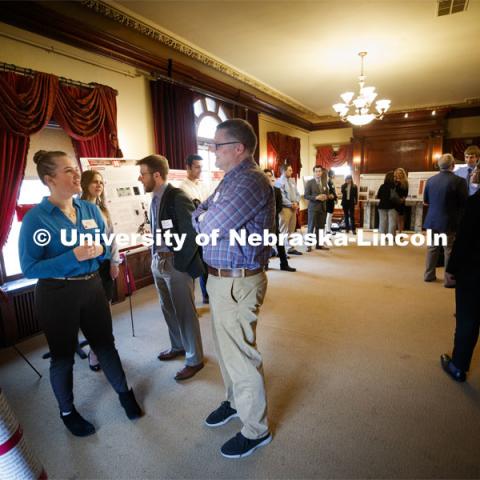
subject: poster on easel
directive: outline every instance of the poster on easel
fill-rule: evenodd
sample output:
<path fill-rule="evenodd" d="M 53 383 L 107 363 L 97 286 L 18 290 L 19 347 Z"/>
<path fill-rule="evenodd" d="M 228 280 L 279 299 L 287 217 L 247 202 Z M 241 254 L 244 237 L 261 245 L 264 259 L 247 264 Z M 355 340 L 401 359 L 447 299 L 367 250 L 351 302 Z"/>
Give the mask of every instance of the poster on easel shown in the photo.
<path fill-rule="evenodd" d="M 385 174 L 360 174 L 359 197 L 359 201 L 363 202 L 375 200 L 377 194 L 380 187 L 384 182 Z"/>
<path fill-rule="evenodd" d="M 426 183 L 428 179 L 436 175 L 439 171 L 428 171 L 424 172 L 409 172 L 408 175 L 409 188 L 408 195 L 408 199 L 422 201 L 424 193 Z"/>
<path fill-rule="evenodd" d="M 138 179 L 140 170 L 136 164 L 137 160 L 120 158 L 80 158 L 81 170 L 96 170 L 103 176 L 106 204 L 112 220 L 114 231 L 118 234 L 126 234 L 133 240 L 136 235 L 150 234 L 150 213 L 151 193 L 145 193 L 143 185 Z M 223 178 L 224 171 L 216 171 L 212 172 L 202 172 L 202 179 L 208 187 L 209 191 L 213 192 Z M 183 180 L 187 178 L 186 170 L 169 169 L 168 182 L 178 188 Z M 131 243 L 120 250 L 132 248 L 141 245 L 137 242 Z"/>

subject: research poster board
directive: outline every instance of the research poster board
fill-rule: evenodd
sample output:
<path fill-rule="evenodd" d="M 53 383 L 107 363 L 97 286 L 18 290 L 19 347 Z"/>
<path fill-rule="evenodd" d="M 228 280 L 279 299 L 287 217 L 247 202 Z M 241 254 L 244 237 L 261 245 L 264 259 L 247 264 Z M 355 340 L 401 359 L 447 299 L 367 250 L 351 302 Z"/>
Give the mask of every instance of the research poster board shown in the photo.
<path fill-rule="evenodd" d="M 151 194 L 144 191 L 143 184 L 138 180 L 139 174 L 139 168 L 136 164 L 136 160 L 119 158 L 80 158 L 82 170 L 97 170 L 103 176 L 106 202 L 112 221 L 115 232 L 128 234 L 131 238 L 135 237 L 131 234 L 139 234 L 150 233 L 150 213 Z M 209 187 L 212 193 L 223 177 L 223 170 L 213 172 L 203 172 L 202 179 Z M 168 177 L 169 183 L 178 187 L 187 175 L 186 170 L 180 170 L 170 169 Z M 140 244 L 132 243 L 121 250 L 132 248 Z"/>
<path fill-rule="evenodd" d="M 409 172 L 408 175 L 409 188 L 408 195 L 408 199 L 420 201 L 424 201 L 423 200 L 424 191 L 427 180 L 438 173 L 438 171 L 429 171 L 425 172 Z"/>
<path fill-rule="evenodd" d="M 359 201 L 371 201 L 376 199 L 376 196 L 380 187 L 384 182 L 385 174 L 360 174 L 359 197 Z"/>

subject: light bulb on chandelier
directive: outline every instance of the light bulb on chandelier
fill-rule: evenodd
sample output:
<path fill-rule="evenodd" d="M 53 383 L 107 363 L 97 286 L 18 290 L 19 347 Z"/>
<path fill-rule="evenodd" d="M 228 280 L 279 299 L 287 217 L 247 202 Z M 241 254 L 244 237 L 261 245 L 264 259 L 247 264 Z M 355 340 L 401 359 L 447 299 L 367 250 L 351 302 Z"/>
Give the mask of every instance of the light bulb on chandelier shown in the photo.
<path fill-rule="evenodd" d="M 368 52 L 360 52 L 359 55 L 361 58 L 361 73 L 359 77 L 359 95 L 354 99 L 354 92 L 346 92 L 340 95 L 344 103 L 333 104 L 333 108 L 340 117 L 342 121 L 351 123 L 356 126 L 366 125 L 375 119 L 382 119 L 385 113 L 389 110 L 391 101 L 387 99 L 377 100 L 375 104 L 376 113 L 370 112 L 370 107 L 377 96 L 374 86 L 365 86 L 366 77 L 364 74 L 364 58 Z"/>

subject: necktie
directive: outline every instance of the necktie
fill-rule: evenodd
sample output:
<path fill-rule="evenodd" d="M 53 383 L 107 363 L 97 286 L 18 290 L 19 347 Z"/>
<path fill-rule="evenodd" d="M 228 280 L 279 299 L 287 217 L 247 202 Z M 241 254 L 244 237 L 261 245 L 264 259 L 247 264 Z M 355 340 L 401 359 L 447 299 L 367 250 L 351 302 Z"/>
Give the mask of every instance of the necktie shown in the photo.
<path fill-rule="evenodd" d="M 470 167 L 468 167 L 467 181 L 467 185 L 468 189 L 470 188 L 471 176 L 472 170 L 474 170 Z"/>
<path fill-rule="evenodd" d="M 155 231 L 157 227 L 157 222 L 158 206 L 158 197 L 154 195 L 152 198 L 150 216 L 151 224 L 151 228 L 152 234 L 156 235 L 155 234 Z"/>

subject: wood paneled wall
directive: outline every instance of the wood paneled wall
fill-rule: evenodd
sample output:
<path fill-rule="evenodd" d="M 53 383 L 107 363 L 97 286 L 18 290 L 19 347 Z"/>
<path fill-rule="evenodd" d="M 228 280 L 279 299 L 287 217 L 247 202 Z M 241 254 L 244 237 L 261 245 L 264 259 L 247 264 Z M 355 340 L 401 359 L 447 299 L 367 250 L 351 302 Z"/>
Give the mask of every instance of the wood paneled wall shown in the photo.
<path fill-rule="evenodd" d="M 384 173 L 401 166 L 408 171 L 426 171 L 434 169 L 435 157 L 442 152 L 442 144 L 445 131 L 447 110 L 437 112 L 433 117 L 430 112 L 413 112 L 407 119 L 402 115 L 392 116 L 363 127 L 354 129 L 353 134 L 354 153 L 353 157 L 354 169 L 357 177 L 362 173 Z"/>

